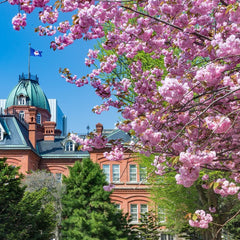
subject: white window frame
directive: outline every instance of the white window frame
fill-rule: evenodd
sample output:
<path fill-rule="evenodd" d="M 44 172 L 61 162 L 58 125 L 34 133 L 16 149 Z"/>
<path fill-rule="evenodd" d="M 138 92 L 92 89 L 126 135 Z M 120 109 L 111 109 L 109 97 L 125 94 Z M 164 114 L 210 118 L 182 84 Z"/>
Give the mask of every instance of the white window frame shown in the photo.
<path fill-rule="evenodd" d="M 140 182 L 145 182 L 147 177 L 147 168 L 142 166 L 140 166 L 139 171 L 140 178 Z"/>
<path fill-rule="evenodd" d="M 137 182 L 137 165 L 135 164 L 130 164 L 129 167 L 129 181 L 132 182 Z M 133 170 L 134 168 L 134 172 Z"/>
<path fill-rule="evenodd" d="M 112 182 L 120 182 L 120 164 L 113 164 L 112 167 Z M 116 170 L 115 168 L 116 166 Z"/>
<path fill-rule="evenodd" d="M 36 119 L 36 123 L 39 124 L 41 124 L 41 114 L 39 113 L 37 113 Z"/>
<path fill-rule="evenodd" d="M 20 121 L 24 121 L 25 119 L 25 112 L 24 111 L 20 111 L 19 114 L 19 119 Z"/>
<path fill-rule="evenodd" d="M 19 95 L 18 98 L 18 105 L 26 105 L 26 96 L 22 95 Z"/>
<path fill-rule="evenodd" d="M 66 140 L 65 147 L 65 151 L 70 151 L 68 152 L 72 151 L 75 151 L 75 143 L 74 145 L 73 141 L 69 140 L 67 142 Z"/>
<path fill-rule="evenodd" d="M 103 171 L 106 176 L 106 180 L 109 184 L 110 182 L 110 165 L 108 164 L 103 164 L 102 167 Z"/>
<path fill-rule="evenodd" d="M 140 204 L 140 214 L 144 214 L 148 212 L 148 205 L 146 204 Z M 145 208 L 144 210 L 142 209 Z"/>
<path fill-rule="evenodd" d="M 130 215 L 132 220 L 130 221 L 135 222 L 137 223 L 138 221 L 138 204 L 130 204 Z"/>

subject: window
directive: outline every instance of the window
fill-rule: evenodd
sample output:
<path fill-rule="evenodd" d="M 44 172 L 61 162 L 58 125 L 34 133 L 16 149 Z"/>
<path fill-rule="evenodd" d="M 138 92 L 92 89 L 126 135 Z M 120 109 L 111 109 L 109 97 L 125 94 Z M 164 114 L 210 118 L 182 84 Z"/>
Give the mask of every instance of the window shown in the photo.
<path fill-rule="evenodd" d="M 165 234 L 161 234 L 161 240 L 167 240 L 167 235 Z"/>
<path fill-rule="evenodd" d="M 112 167 L 112 181 L 115 182 L 119 182 L 120 180 L 120 165 L 118 164 L 113 164 Z"/>
<path fill-rule="evenodd" d="M 147 204 L 141 204 L 140 207 L 140 212 L 141 214 L 145 214 L 148 210 L 148 208 Z"/>
<path fill-rule="evenodd" d="M 18 98 L 18 105 L 26 105 L 26 97 L 22 95 L 21 94 Z"/>
<path fill-rule="evenodd" d="M 74 145 L 72 141 L 67 141 L 65 147 L 65 151 L 74 151 Z"/>
<path fill-rule="evenodd" d="M 106 176 L 106 181 L 109 182 L 110 182 L 110 168 L 109 164 L 103 164 L 103 171 Z"/>
<path fill-rule="evenodd" d="M 130 211 L 132 222 L 138 222 L 138 208 L 137 204 L 131 204 L 130 207 Z"/>
<path fill-rule="evenodd" d="M 146 181 L 147 173 L 147 168 L 145 167 L 140 167 L 140 181 Z"/>
<path fill-rule="evenodd" d="M 173 236 L 169 234 L 161 233 L 161 240 L 173 240 L 174 239 Z"/>
<path fill-rule="evenodd" d="M 55 176 L 57 182 L 61 183 L 62 181 L 62 173 L 56 173 Z"/>
<path fill-rule="evenodd" d="M 117 203 L 114 204 L 117 209 L 120 210 L 121 208 L 120 204 L 115 204 Z"/>
<path fill-rule="evenodd" d="M 130 182 L 137 182 L 137 166 L 135 165 L 130 165 L 130 177 L 129 175 L 130 179 Z"/>
<path fill-rule="evenodd" d="M 163 209 L 159 208 L 158 209 L 158 216 L 159 222 L 164 223 L 166 221 L 166 217 L 165 212 Z"/>
<path fill-rule="evenodd" d="M 41 114 L 39 112 L 36 117 L 36 120 L 37 124 L 41 124 Z"/>
<path fill-rule="evenodd" d="M 19 114 L 19 119 L 20 121 L 24 121 L 25 114 L 24 111 L 20 111 Z"/>

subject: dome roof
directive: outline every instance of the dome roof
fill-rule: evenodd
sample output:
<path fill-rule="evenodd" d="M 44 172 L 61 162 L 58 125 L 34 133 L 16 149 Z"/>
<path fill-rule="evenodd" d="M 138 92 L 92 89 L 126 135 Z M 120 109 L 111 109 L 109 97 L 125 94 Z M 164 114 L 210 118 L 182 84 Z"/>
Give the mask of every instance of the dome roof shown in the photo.
<path fill-rule="evenodd" d="M 38 77 L 33 75 L 29 76 L 23 74 L 19 76 L 19 81 L 18 83 L 13 89 L 9 95 L 6 102 L 5 108 L 7 108 L 14 105 L 19 105 L 19 97 L 21 96 L 26 98 L 26 104 L 21 104 L 24 105 L 33 106 L 44 109 L 48 110 L 50 114 L 50 107 L 47 98 L 44 93 L 40 86 L 39 87 Z"/>

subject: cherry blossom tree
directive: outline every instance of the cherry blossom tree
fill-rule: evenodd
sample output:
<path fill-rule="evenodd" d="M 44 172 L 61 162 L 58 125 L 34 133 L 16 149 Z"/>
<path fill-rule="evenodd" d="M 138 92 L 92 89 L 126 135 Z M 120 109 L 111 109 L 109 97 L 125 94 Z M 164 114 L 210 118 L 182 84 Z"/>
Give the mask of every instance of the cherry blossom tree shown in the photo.
<path fill-rule="evenodd" d="M 156 174 L 163 174 L 171 170 L 177 171 L 176 178 L 177 183 L 189 188 L 198 179 L 200 170 L 205 168 L 209 171 L 217 170 L 222 172 L 224 176 L 210 182 L 206 179 L 205 187 L 213 187 L 214 191 L 222 196 L 238 194 L 239 198 L 240 166 L 239 114 L 240 80 L 239 70 L 240 64 L 240 11 L 239 0 L 169 0 L 119 1 L 115 0 L 95 1 L 58 0 L 52 3 L 47 0 L 7 0 L 11 5 L 19 5 L 21 10 L 12 20 L 13 26 L 16 30 L 26 27 L 27 17 L 36 7 L 39 11 L 39 17 L 43 24 L 36 29 L 40 35 L 55 35 L 55 39 L 51 43 L 51 48 L 60 50 L 82 38 L 87 40 L 96 39 L 103 39 L 102 47 L 110 53 L 98 58 L 99 50 L 90 50 L 85 62 L 88 67 L 95 63 L 97 67 L 86 76 L 78 77 L 72 74 L 69 69 L 62 69 L 62 76 L 69 82 L 79 87 L 89 83 L 104 101 L 103 105 L 95 107 L 97 114 L 112 107 L 119 109 L 124 120 L 118 124 L 118 128 L 133 135 L 135 140 L 127 146 L 133 151 L 155 156 L 154 165 L 156 169 Z M 122 57 L 127 59 L 128 67 L 130 73 L 129 77 L 110 79 L 101 79 L 102 73 L 110 74 L 118 68 L 118 62 Z M 192 220 L 191 225 L 206 228 L 212 217 L 200 210 L 196 213 L 197 221 Z M 97 140 L 90 139 L 85 141 L 78 139 L 85 147 L 101 147 L 106 143 L 105 139 L 97 136 Z M 147 68 L 138 53 L 145 53 L 151 60 L 163 59 L 164 69 L 160 65 L 154 64 Z M 113 160 L 123 151 L 122 146 L 117 145 L 107 156 Z M 62 20 L 66 14 L 66 21 L 57 21 L 60 14 Z M 68 20 L 69 12 L 72 12 L 72 22 Z M 101 60 L 98 65 L 97 59 Z"/>

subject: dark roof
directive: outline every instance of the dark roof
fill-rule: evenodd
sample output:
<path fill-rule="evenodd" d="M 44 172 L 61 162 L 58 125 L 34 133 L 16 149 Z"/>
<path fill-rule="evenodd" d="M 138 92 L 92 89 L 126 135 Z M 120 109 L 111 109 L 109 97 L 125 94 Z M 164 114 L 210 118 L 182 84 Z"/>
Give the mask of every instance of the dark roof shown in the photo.
<path fill-rule="evenodd" d="M 0 149 L 30 149 L 41 156 L 43 158 L 69 158 L 76 159 L 89 157 L 89 152 L 85 151 L 77 151 L 79 150 L 71 151 L 65 151 L 64 144 L 68 137 L 60 136 L 56 136 L 54 141 L 47 141 L 41 140 L 37 142 L 37 149 L 35 150 L 29 140 L 28 130 L 16 117 L 8 115 L 0 115 L 0 123 L 4 129 L 6 133 L 3 141 L 0 141 Z M 123 144 L 129 142 L 131 139 L 130 135 L 118 129 L 111 129 L 113 130 L 108 129 L 108 130 L 103 131 L 103 135 L 105 135 L 109 141 L 112 140 L 116 140 L 120 139 Z M 80 136 L 85 138 L 86 136 Z"/>
<path fill-rule="evenodd" d="M 127 133 L 121 130 L 117 129 L 113 129 L 111 132 L 108 130 L 107 134 L 104 134 L 104 132 L 103 130 L 103 135 L 104 135 L 106 136 L 108 140 L 122 140 L 120 141 L 124 144 L 125 143 L 127 143 L 131 141 L 131 136 Z"/>
<path fill-rule="evenodd" d="M 29 140 L 28 131 L 26 128 L 16 117 L 7 115 L 1 115 L 0 118 L 0 122 L 4 128 L 6 132 L 6 134 L 4 138 L 0 143 L 0 149 L 32 149 L 35 153 L 35 150 Z"/>
<path fill-rule="evenodd" d="M 72 151 L 65 151 L 64 147 L 62 143 L 66 137 L 60 136 L 59 137 L 55 137 L 55 140 L 53 141 L 46 141 L 42 140 L 37 142 L 37 149 L 40 155 L 44 158 L 84 158 L 89 157 L 89 153 L 86 151 L 76 151 L 78 150 Z"/>

